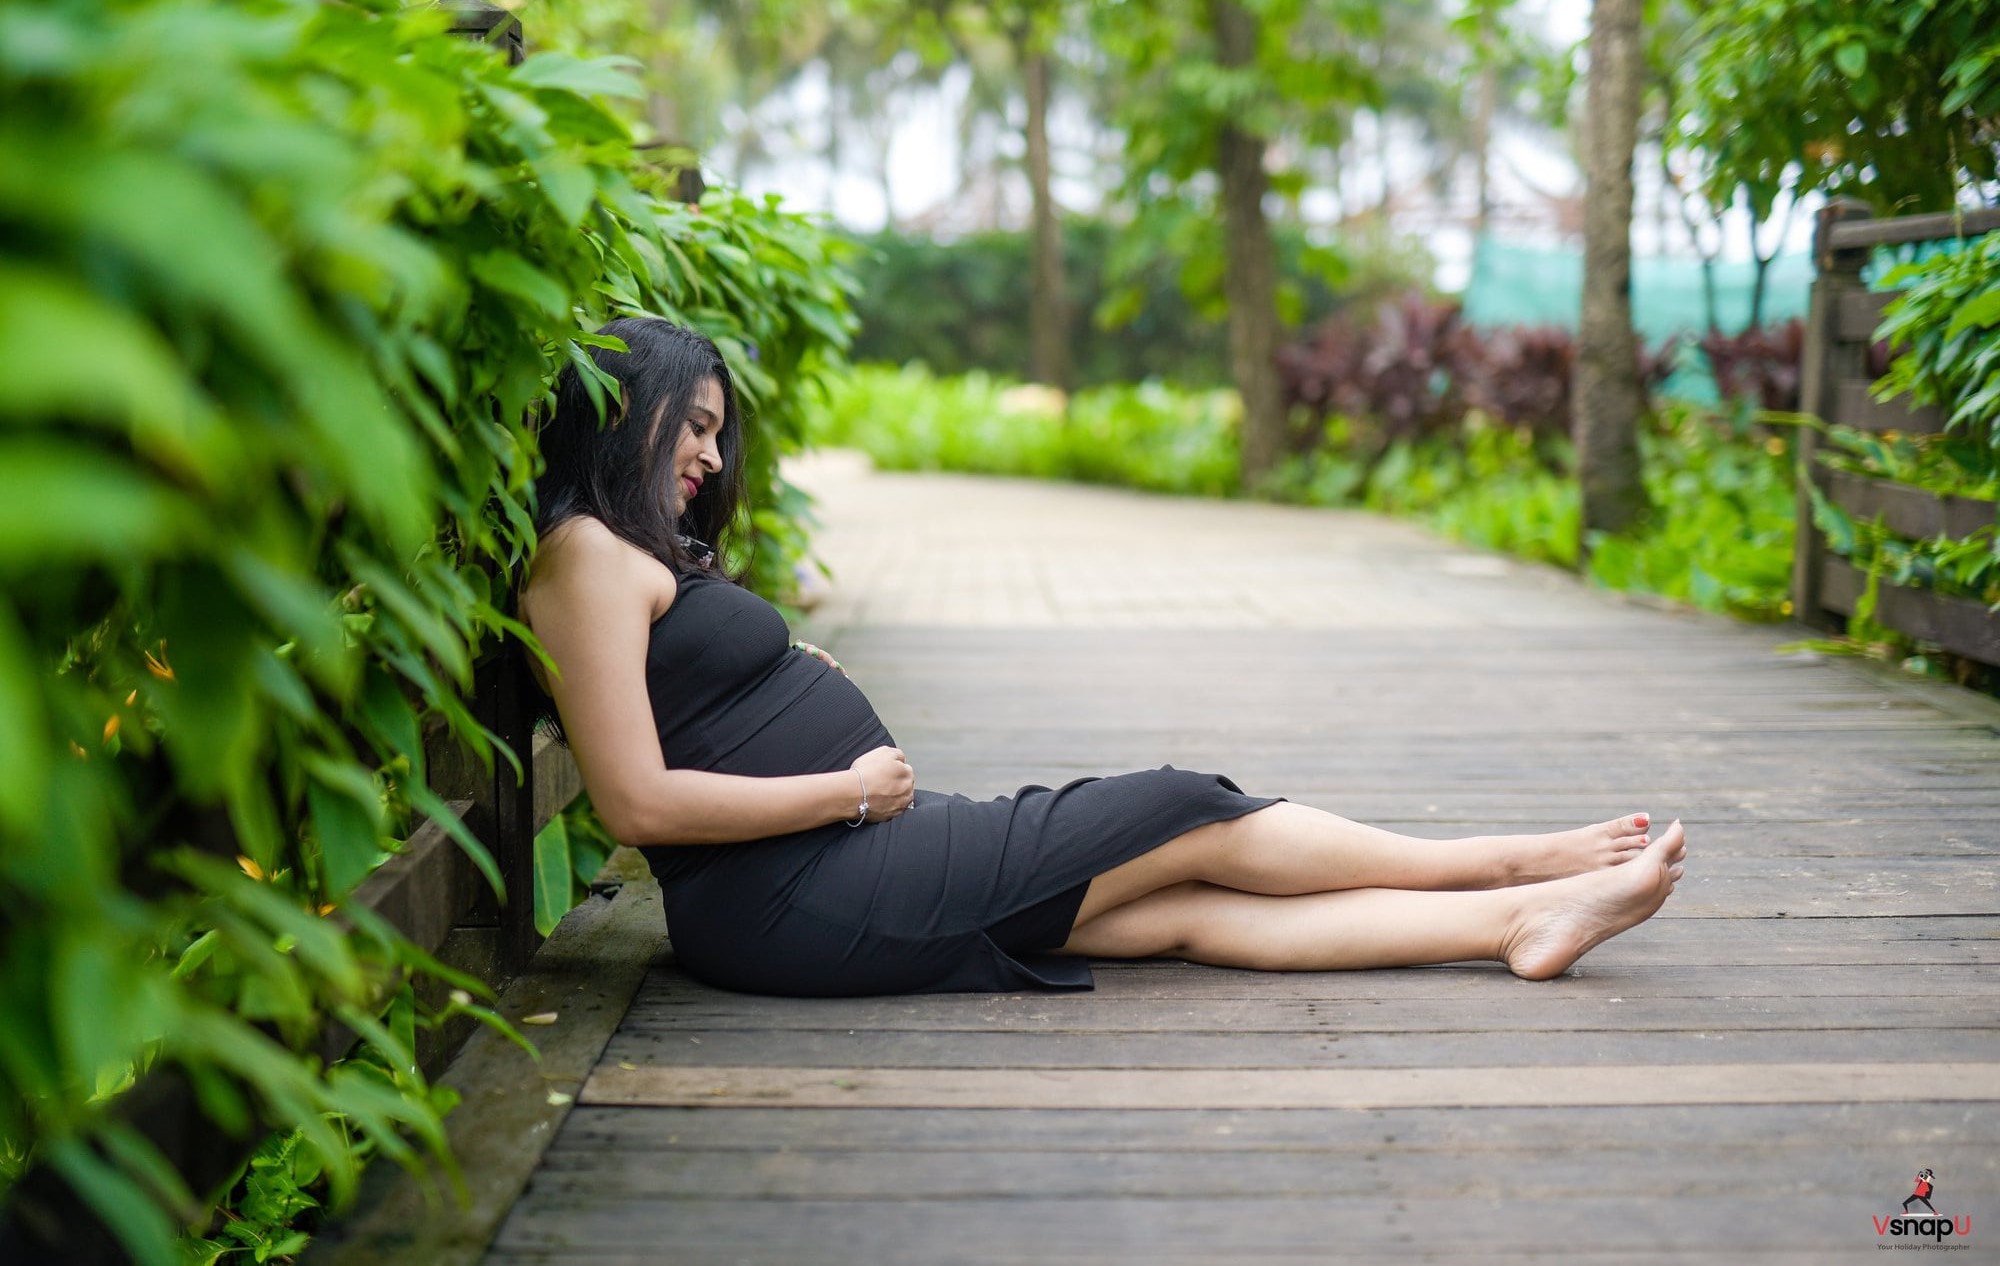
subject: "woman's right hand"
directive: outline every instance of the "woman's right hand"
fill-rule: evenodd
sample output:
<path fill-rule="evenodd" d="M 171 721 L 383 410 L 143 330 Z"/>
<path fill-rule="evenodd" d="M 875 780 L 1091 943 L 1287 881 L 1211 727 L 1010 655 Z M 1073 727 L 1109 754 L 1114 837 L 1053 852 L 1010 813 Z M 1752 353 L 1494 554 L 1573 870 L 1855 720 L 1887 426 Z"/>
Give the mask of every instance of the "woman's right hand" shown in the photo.
<path fill-rule="evenodd" d="M 916 794 L 916 783 L 913 769 L 900 749 L 883 745 L 865 753 L 851 765 L 865 787 L 869 809 L 866 820 L 870 822 L 881 822 L 896 817 L 910 807 Z"/>

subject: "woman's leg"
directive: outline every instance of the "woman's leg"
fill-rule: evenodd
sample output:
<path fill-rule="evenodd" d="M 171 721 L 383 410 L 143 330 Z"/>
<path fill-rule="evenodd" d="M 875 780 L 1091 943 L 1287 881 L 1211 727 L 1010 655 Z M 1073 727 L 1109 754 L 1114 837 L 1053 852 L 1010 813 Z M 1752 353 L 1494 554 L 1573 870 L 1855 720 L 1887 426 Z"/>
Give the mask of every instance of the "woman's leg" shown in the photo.
<path fill-rule="evenodd" d="M 1195 880 L 1248 893 L 1282 896 L 1363 888 L 1438 890 L 1493 888 L 1546 880 L 1612 866 L 1636 856 L 1649 842 L 1643 813 L 1553 835 L 1483 837 L 1455 840 L 1416 839 L 1361 824 L 1303 805 L 1283 801 L 1238 818 L 1199 827 L 1093 879 L 1076 922 L 1080 924 L 1147 893 Z"/>
<path fill-rule="evenodd" d="M 1544 979 L 1559 975 L 1587 950 L 1653 915 L 1682 874 L 1685 851 L 1682 829 L 1677 822 L 1627 864 L 1556 880 L 1483 891 L 1413 891 L 1371 888 L 1283 896 L 1263 895 L 1198 880 L 1181 881 L 1077 922 L 1064 952 L 1110 958 L 1176 957 L 1212 965 L 1274 970 L 1338 970 L 1478 960 L 1500 960 L 1525 979 Z"/>

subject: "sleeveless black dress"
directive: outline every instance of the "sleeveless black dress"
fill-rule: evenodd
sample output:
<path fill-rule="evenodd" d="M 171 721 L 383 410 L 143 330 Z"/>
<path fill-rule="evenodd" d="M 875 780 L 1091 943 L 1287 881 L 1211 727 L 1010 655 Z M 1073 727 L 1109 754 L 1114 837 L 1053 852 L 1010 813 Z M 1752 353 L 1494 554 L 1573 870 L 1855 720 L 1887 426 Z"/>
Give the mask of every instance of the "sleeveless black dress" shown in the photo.
<path fill-rule="evenodd" d="M 1199 825 L 1236 818 L 1282 799 L 1244 795 L 1229 778 L 1167 767 L 1071 782 L 1057 789 L 1037 785 L 987 801 L 919 788 L 913 806 L 892 820 L 849 827 L 839 822 L 754 842 L 650 847 L 642 850 L 663 889 L 669 935 L 679 964 L 696 979 L 741 992 L 812 996 L 1091 988 L 1087 961 L 1051 951 L 1067 940 L 1090 879 Z M 713 572 L 681 572 L 676 599 L 651 630 L 646 680 L 666 765 L 759 777 L 847 770 L 861 754 L 894 741 L 859 688 L 820 660 L 792 648 L 783 617 L 766 601 Z"/>

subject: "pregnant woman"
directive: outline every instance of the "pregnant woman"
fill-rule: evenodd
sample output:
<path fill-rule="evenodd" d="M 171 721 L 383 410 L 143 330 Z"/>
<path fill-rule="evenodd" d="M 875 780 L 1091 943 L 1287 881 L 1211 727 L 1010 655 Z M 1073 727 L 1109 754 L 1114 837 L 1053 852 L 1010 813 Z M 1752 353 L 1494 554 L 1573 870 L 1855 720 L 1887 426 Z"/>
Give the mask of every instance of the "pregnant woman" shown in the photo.
<path fill-rule="evenodd" d="M 727 367 L 707 337 L 662 320 L 635 317 L 605 327 L 630 350 L 591 352 L 620 390 L 601 411 L 572 366 L 540 437 L 548 468 L 537 483 L 540 544 L 519 607 L 557 670 L 535 669 L 602 822 L 617 839 L 641 849 L 661 883 L 676 959 L 692 976 L 728 990 L 806 996 L 1089 988 L 1088 958 L 1168 957 L 1241 968 L 1317 971 L 1494 959 L 1529 980 L 1555 977 L 1594 945 L 1651 917 L 1681 877 L 1685 846 L 1678 821 L 1653 837 L 1644 813 L 1557 834 L 1436 841 L 1407 838 L 1278 798 L 1246 795 L 1227 777 L 1164 766 L 982 800 L 917 786 L 916 774 L 864 696 L 826 652 L 791 641 L 781 615 L 722 568 L 742 518 L 743 423 Z"/>

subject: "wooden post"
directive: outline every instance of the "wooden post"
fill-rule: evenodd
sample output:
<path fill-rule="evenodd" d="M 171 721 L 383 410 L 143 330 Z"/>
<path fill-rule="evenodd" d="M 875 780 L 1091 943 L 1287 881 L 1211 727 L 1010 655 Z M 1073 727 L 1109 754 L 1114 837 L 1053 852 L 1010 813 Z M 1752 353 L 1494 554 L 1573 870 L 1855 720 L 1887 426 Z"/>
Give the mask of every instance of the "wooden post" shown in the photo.
<path fill-rule="evenodd" d="M 1812 284 L 1801 380 L 1801 412 L 1824 421 L 1830 417 L 1837 381 L 1863 372 L 1866 346 L 1838 340 L 1836 326 L 1841 296 L 1862 290 L 1860 275 L 1869 251 L 1835 249 L 1830 240 L 1834 225 L 1870 216 L 1867 204 L 1841 198 L 1830 202 L 1820 212 L 1814 239 L 1815 280 Z M 1844 622 L 1826 612 L 1821 603 L 1821 587 L 1826 549 L 1814 522 L 1811 489 L 1824 487 L 1817 456 L 1819 435 L 1814 428 L 1801 427 L 1796 458 L 1795 549 L 1792 585 L 1793 618 L 1819 629 L 1834 629 Z"/>
<path fill-rule="evenodd" d="M 518 18 L 497 6 L 477 0 L 448 6 L 454 17 L 451 33 L 497 46 L 503 50 L 510 64 L 519 65 L 524 57 L 524 34 Z"/>

